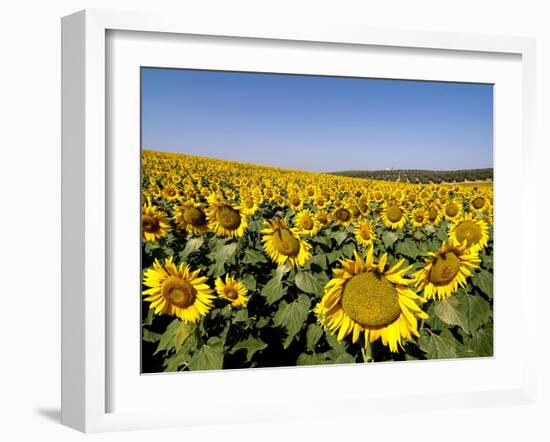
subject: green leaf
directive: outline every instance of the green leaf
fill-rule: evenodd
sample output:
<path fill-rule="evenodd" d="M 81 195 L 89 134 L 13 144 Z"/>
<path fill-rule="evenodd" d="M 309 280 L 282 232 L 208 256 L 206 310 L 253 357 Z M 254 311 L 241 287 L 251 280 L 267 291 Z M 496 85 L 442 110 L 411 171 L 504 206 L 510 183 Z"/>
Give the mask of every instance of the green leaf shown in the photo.
<path fill-rule="evenodd" d="M 276 275 L 267 282 L 264 286 L 261 291 L 261 295 L 265 297 L 269 305 L 273 304 L 280 299 L 285 295 L 286 291 L 281 280 L 280 276 Z"/>
<path fill-rule="evenodd" d="M 321 270 L 325 271 L 328 267 L 327 259 L 327 255 L 323 253 L 318 253 L 320 254 L 313 255 L 309 262 L 309 266 L 313 268 L 317 267 Z"/>
<path fill-rule="evenodd" d="M 156 354 L 162 351 L 168 351 L 174 348 L 177 352 L 185 341 L 195 330 L 196 326 L 193 324 L 187 324 L 179 319 L 174 319 L 168 326 L 162 335 L 160 341 L 154 354 Z"/>
<path fill-rule="evenodd" d="M 273 322 L 275 326 L 284 326 L 287 331 L 287 337 L 283 344 L 285 350 L 290 344 L 295 336 L 301 329 L 308 315 L 310 306 L 310 300 L 308 296 L 301 294 L 297 300 L 289 304 L 284 301 L 282 301 L 277 312 L 274 314 Z"/>
<path fill-rule="evenodd" d="M 243 309 L 236 311 L 236 312 L 233 319 L 234 322 L 246 322 L 249 318 L 248 314 L 248 310 L 244 309 Z"/>
<path fill-rule="evenodd" d="M 423 254 L 423 252 L 412 239 L 406 239 L 403 241 L 398 243 L 396 247 L 396 252 L 407 257 L 415 258 Z"/>
<path fill-rule="evenodd" d="M 441 241 L 447 241 L 448 237 L 447 233 L 448 227 L 448 222 L 444 221 L 442 221 L 437 227 L 436 234 L 437 238 Z"/>
<path fill-rule="evenodd" d="M 144 249 L 146 254 L 150 256 L 160 247 L 159 245 L 155 243 L 145 242 Z"/>
<path fill-rule="evenodd" d="M 208 258 L 212 261 L 208 274 L 214 277 L 220 276 L 225 273 L 224 266 L 227 261 L 234 256 L 234 254 L 237 248 L 237 243 L 233 242 L 228 244 L 220 243 L 212 252 L 208 254 Z"/>
<path fill-rule="evenodd" d="M 323 293 L 323 289 L 318 280 L 315 276 L 308 272 L 299 271 L 296 273 L 295 282 L 297 287 L 306 293 L 313 294 L 320 297 Z"/>
<path fill-rule="evenodd" d="M 479 269 L 471 278 L 472 284 L 479 288 L 481 291 L 491 298 L 493 297 L 493 274 L 488 271 L 483 269 Z"/>
<path fill-rule="evenodd" d="M 334 361 L 335 364 L 341 364 L 350 363 L 354 363 L 355 361 L 355 357 L 348 353 L 343 353 L 337 357 Z"/>
<path fill-rule="evenodd" d="M 331 233 L 330 237 L 331 236 L 336 241 L 337 245 L 341 245 L 348 237 L 348 234 L 345 232 L 338 231 Z"/>
<path fill-rule="evenodd" d="M 471 356 L 478 357 L 485 357 L 493 355 L 493 327 L 488 327 L 486 328 L 482 328 L 476 331 L 473 335 L 467 342 L 467 347 L 471 352 Z"/>
<path fill-rule="evenodd" d="M 489 321 L 491 314 L 491 307 L 485 300 L 478 296 L 473 296 L 466 294 L 463 297 L 459 298 L 461 303 L 461 308 L 464 313 L 466 325 L 465 330 L 472 334 L 481 326 L 485 324 Z"/>
<path fill-rule="evenodd" d="M 452 334 L 449 330 L 444 330 L 440 335 L 432 334 L 426 330 L 424 330 L 418 340 L 418 343 L 421 349 L 425 352 L 428 359 L 444 359 L 455 358 L 458 356 L 459 344 Z"/>
<path fill-rule="evenodd" d="M 313 351 L 315 347 L 315 346 L 321 337 L 324 333 L 323 329 L 321 328 L 315 324 L 310 324 L 307 329 L 306 334 L 306 341 L 307 347 L 308 349 Z"/>
<path fill-rule="evenodd" d="M 342 250 L 342 255 L 347 258 L 351 258 L 353 255 L 354 250 L 355 252 L 355 245 L 350 243 L 343 246 L 341 250 Z"/>
<path fill-rule="evenodd" d="M 184 249 L 180 252 L 180 258 L 185 261 L 188 256 L 193 253 L 199 250 L 201 246 L 202 246 L 204 242 L 204 237 L 202 236 L 198 236 L 200 237 L 192 238 L 188 239 Z"/>
<path fill-rule="evenodd" d="M 247 273 L 242 276 L 241 281 L 249 291 L 255 291 L 257 287 L 257 285 L 256 278 L 251 274 Z"/>
<path fill-rule="evenodd" d="M 245 349 L 247 353 L 247 361 L 250 362 L 253 356 L 257 351 L 261 351 L 267 347 L 267 344 L 259 339 L 252 337 L 250 337 L 245 340 L 237 343 L 230 352 L 235 354 L 236 350 Z"/>
<path fill-rule="evenodd" d="M 390 248 L 393 244 L 397 241 L 398 237 L 397 233 L 389 230 L 385 230 L 382 235 L 382 240 L 386 249 Z"/>
<path fill-rule="evenodd" d="M 297 360 L 296 365 L 300 366 L 311 365 L 319 365 L 326 364 L 326 359 L 324 355 L 322 354 L 311 354 L 303 353 L 298 356 Z"/>
<path fill-rule="evenodd" d="M 189 362 L 189 368 L 194 371 L 199 370 L 217 370 L 222 369 L 224 356 L 223 349 L 223 343 L 215 341 L 210 342 L 210 339 L 208 344 L 202 346 L 192 357 Z"/>
<path fill-rule="evenodd" d="M 326 236 L 323 234 L 318 234 L 318 235 L 314 237 L 312 241 L 319 244 L 325 245 L 326 247 L 330 247 L 332 246 L 331 237 L 327 236 Z"/>
<path fill-rule="evenodd" d="M 428 234 L 430 235 L 434 233 L 436 229 L 434 225 L 432 224 L 427 224 L 423 226 L 423 230 Z"/>
<path fill-rule="evenodd" d="M 143 325 L 147 326 L 148 325 L 152 325 L 153 320 L 154 316 L 154 309 L 150 309 L 152 308 L 148 309 L 147 315 L 144 319 L 143 317 Z"/>
<path fill-rule="evenodd" d="M 492 254 L 488 254 L 484 252 L 480 256 L 482 260 L 482 264 L 484 268 L 491 270 L 493 269 L 493 256 Z"/>
<path fill-rule="evenodd" d="M 328 357 L 333 361 L 337 360 L 339 356 L 346 353 L 346 344 L 343 342 L 339 342 L 336 337 L 327 333 L 325 337 L 328 343 L 332 349 L 324 354 Z"/>
<path fill-rule="evenodd" d="M 164 370 L 166 372 L 172 372 L 180 370 L 180 368 L 188 366 L 188 363 L 192 356 L 192 353 L 196 351 L 197 346 L 198 342 L 196 337 L 194 335 L 190 335 L 186 340 L 180 349 L 172 356 L 165 358 L 163 362 Z"/>
<path fill-rule="evenodd" d="M 151 343 L 154 343 L 160 341 L 162 335 L 158 333 L 153 332 L 145 328 L 143 328 L 143 341 Z"/>
<path fill-rule="evenodd" d="M 457 325 L 468 331 L 469 331 L 467 320 L 462 306 L 460 300 L 455 296 L 451 297 L 441 301 L 437 301 L 433 309 L 434 314 L 443 322 L 450 325 Z"/>
<path fill-rule="evenodd" d="M 263 252 L 249 248 L 245 252 L 244 258 L 243 258 L 242 262 L 245 264 L 249 264 L 253 265 L 255 264 L 268 262 L 267 261 L 266 257 Z"/>

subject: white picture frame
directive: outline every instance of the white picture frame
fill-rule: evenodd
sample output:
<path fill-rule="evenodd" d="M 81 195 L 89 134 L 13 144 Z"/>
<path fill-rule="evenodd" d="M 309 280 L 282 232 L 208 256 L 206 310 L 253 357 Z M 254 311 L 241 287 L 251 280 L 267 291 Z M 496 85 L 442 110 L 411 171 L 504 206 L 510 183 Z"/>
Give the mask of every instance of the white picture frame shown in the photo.
<path fill-rule="evenodd" d="M 169 413 L 162 409 L 113 410 L 108 396 L 115 387 L 111 373 L 113 356 L 110 340 L 113 334 L 113 320 L 108 293 L 111 259 L 108 246 L 112 241 L 111 189 L 109 182 L 123 164 L 111 161 L 106 123 L 112 117 L 109 102 L 108 65 L 113 62 L 107 39 L 108 33 L 121 32 L 153 33 L 157 36 L 216 36 L 220 38 L 280 42 L 290 47 L 303 43 L 336 45 L 340 47 L 374 47 L 381 51 L 400 48 L 404 51 L 420 49 L 431 50 L 435 58 L 438 53 L 474 54 L 478 60 L 493 54 L 513 55 L 520 62 L 521 80 L 518 84 L 521 109 L 519 121 L 511 121 L 517 130 L 518 142 L 514 155 L 522 161 L 524 172 L 529 171 L 534 162 L 535 41 L 527 38 L 353 28 L 328 24 L 297 27 L 291 25 L 241 22 L 222 23 L 186 18 L 94 10 L 86 10 L 63 18 L 62 25 L 62 364 L 62 423 L 84 432 L 194 425 L 206 425 L 211 417 L 203 416 L 204 408 Z M 536 323 L 524 324 L 524 360 L 513 369 L 509 381 L 485 389 L 478 387 L 456 391 L 431 391 L 421 396 L 413 392 L 403 394 L 399 404 L 395 404 L 396 391 L 378 397 L 375 407 L 360 390 L 344 404 L 331 407 L 331 412 L 362 414 L 408 406 L 414 402 L 417 409 L 467 407 L 474 403 L 482 406 L 533 403 L 535 395 L 535 371 L 532 344 Z M 275 401 L 273 407 L 254 407 L 241 421 L 256 421 L 317 416 L 327 413 L 324 405 L 338 398 L 311 397 L 308 408 L 298 401 L 293 405 Z M 522 220 L 535 219 L 534 176 L 524 173 L 523 188 L 517 190 L 522 202 Z M 536 289 L 534 280 L 523 278 L 518 282 L 521 294 L 515 302 L 518 312 L 536 303 Z M 329 377 L 343 371 L 353 378 L 348 366 L 277 370 L 295 382 L 304 383 L 303 370 L 324 370 Z M 274 371 L 259 370 L 222 373 L 235 379 L 251 376 L 263 383 Z M 371 375 L 380 376 L 398 370 L 397 365 L 372 364 Z M 520 263 L 535 250 L 533 242 L 522 241 L 519 251 Z M 432 361 L 441 370 L 467 370 L 472 361 L 454 367 L 443 361 Z M 219 374 L 195 373 L 195 383 L 208 376 L 214 382 L 220 382 Z M 146 383 L 179 382 L 176 375 L 157 378 Z M 525 235 L 524 221 L 519 233 Z M 289 391 L 290 397 L 300 393 Z"/>

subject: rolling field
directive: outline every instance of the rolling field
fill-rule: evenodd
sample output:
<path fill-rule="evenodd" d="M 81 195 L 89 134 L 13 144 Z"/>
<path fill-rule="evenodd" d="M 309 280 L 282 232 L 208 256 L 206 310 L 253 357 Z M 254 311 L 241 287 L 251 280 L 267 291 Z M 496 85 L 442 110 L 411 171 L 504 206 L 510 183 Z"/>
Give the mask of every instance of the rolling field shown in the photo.
<path fill-rule="evenodd" d="M 142 156 L 142 372 L 153 372 L 350 363 L 489 356 L 493 354 L 493 183 L 448 184 L 395 182 L 281 169 L 187 155 L 144 150 Z"/>

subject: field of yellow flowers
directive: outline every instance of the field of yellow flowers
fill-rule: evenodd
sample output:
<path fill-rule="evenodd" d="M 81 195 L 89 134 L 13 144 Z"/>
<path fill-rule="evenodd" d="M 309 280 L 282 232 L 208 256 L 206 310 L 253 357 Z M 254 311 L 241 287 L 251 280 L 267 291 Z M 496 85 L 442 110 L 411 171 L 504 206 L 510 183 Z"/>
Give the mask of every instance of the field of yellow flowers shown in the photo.
<path fill-rule="evenodd" d="M 274 168 L 180 154 L 143 150 L 142 159 L 142 372 L 218 369 L 492 356 L 493 348 L 493 190 L 491 182 L 460 184 L 418 184 L 380 181 Z"/>

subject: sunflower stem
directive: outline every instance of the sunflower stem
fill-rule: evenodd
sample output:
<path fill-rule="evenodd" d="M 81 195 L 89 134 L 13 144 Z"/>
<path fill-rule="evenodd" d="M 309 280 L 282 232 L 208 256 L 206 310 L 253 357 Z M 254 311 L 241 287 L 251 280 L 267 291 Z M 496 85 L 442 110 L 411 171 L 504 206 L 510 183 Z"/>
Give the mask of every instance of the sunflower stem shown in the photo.
<path fill-rule="evenodd" d="M 362 354 L 364 363 L 367 363 L 374 362 L 374 359 L 372 355 L 372 347 L 370 341 L 366 341 L 366 347 L 361 349 Z"/>

